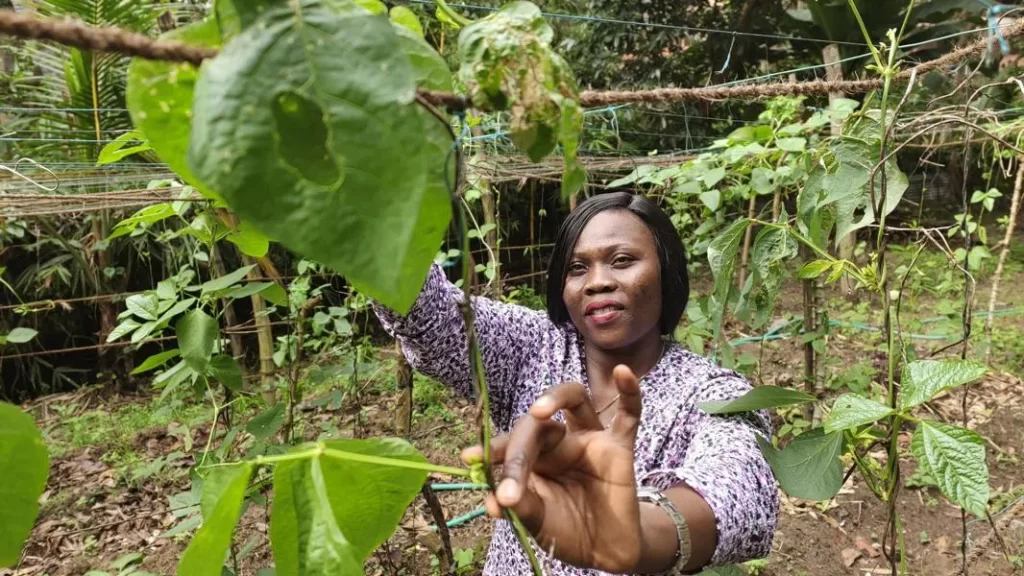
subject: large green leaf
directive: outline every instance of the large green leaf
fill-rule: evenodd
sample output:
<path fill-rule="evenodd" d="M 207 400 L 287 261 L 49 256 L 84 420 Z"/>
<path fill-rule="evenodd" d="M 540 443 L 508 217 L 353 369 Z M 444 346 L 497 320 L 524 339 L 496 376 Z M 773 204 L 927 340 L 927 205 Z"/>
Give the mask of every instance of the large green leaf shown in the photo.
<path fill-rule="evenodd" d="M 758 232 L 753 244 L 750 261 L 751 273 L 736 308 L 736 316 L 749 324 L 757 327 L 765 325 L 773 316 L 774 308 L 783 281 L 787 275 L 786 265 L 797 255 L 797 245 L 785 224 L 788 216 L 784 211 L 780 217 L 781 227 L 767 226 Z"/>
<path fill-rule="evenodd" d="M 969 512 L 984 518 L 989 498 L 988 471 L 985 459 L 984 441 L 978 434 L 970 430 L 940 422 L 922 420 L 918 425 L 911 447 L 918 460 L 945 496 Z"/>
<path fill-rule="evenodd" d="M 49 470 L 49 456 L 41 434 L 30 416 L 15 405 L 0 402 L 0 479 L 0 500 L 3 504 L 0 508 L 0 567 L 12 566 L 19 560 L 22 547 L 35 522 L 39 509 L 38 502 L 47 482 Z"/>
<path fill-rule="evenodd" d="M 828 418 L 824 424 L 824 428 L 827 433 L 856 427 L 875 422 L 890 415 L 894 412 L 891 408 L 875 401 L 856 394 L 845 394 L 835 401 Z"/>
<path fill-rule="evenodd" d="M 284 246 L 341 271 L 360 291 L 401 312 L 407 311 L 418 294 L 451 216 L 446 181 L 453 181 L 448 154 L 452 142 L 448 127 L 415 101 L 416 76 L 397 34 L 385 15 L 374 15 L 354 5 L 339 12 L 340 1 L 305 0 L 276 4 L 264 10 L 257 25 L 244 30 L 206 65 L 196 88 L 193 132 L 188 161 L 199 179 L 222 195 L 237 213 Z"/>
<path fill-rule="evenodd" d="M 714 285 L 710 304 L 713 322 L 715 340 L 719 336 L 721 328 L 733 283 L 733 277 L 740 244 L 749 222 L 746 218 L 737 220 L 712 240 L 707 249 L 707 257 L 714 279 Z"/>
<path fill-rule="evenodd" d="M 197 309 L 184 314 L 175 326 L 179 349 L 183 360 L 190 368 L 201 374 L 205 373 L 219 333 L 219 327 L 216 320 L 201 310 Z"/>
<path fill-rule="evenodd" d="M 393 533 L 404 512 L 421 488 L 428 474 L 424 471 L 334 459 L 328 454 L 306 460 L 288 461 L 279 464 L 274 473 L 274 503 L 271 522 L 271 540 L 277 572 L 281 576 L 297 576 L 301 574 L 361 574 L 361 562 Z M 337 440 L 325 443 L 328 449 L 425 463 L 424 458 L 406 441 L 395 439 Z"/>
<path fill-rule="evenodd" d="M 177 574 L 181 576 L 221 576 L 225 558 L 231 541 L 235 526 L 239 518 L 252 469 L 250 463 L 240 465 L 213 469 L 204 483 L 201 504 L 203 522 L 184 553 L 178 566 Z"/>
<path fill-rule="evenodd" d="M 209 362 L 209 374 L 229 390 L 236 392 L 241 391 L 243 387 L 243 375 L 240 364 L 233 358 L 226 354 L 219 354 L 212 357 Z"/>
<path fill-rule="evenodd" d="M 782 450 L 777 449 L 764 439 L 757 437 L 758 442 L 774 473 L 782 489 L 791 496 L 809 500 L 826 500 L 833 497 L 842 486 L 843 472 L 840 457 L 843 436 L 841 432 L 826 433 L 819 428 L 804 433 L 793 440 Z"/>
<path fill-rule="evenodd" d="M 216 192 L 205 187 L 194 175 L 187 161 L 187 154 L 192 123 L 193 94 L 198 72 L 192 65 L 139 58 L 133 58 L 129 66 L 126 93 L 126 103 L 135 126 L 143 133 L 158 157 L 187 183 L 196 187 L 207 197 L 217 198 Z M 221 41 L 220 29 L 214 16 L 201 21 L 172 30 L 160 36 L 161 40 L 176 41 L 203 47 L 219 48 Z"/>
<path fill-rule="evenodd" d="M 803 222 L 808 225 L 815 220 L 824 218 L 826 211 L 834 219 L 835 237 L 842 238 L 854 231 L 874 223 L 869 177 L 871 169 L 879 160 L 879 147 L 875 141 L 845 138 L 832 145 L 830 156 L 817 164 L 810 174 L 806 185 L 798 197 L 799 214 Z M 909 185 L 909 181 L 904 173 L 900 171 L 894 160 L 890 160 L 884 167 L 887 189 L 883 211 L 887 216 L 895 209 Z M 878 170 L 874 176 L 875 198 L 881 198 L 882 170 Z M 859 130 L 866 132 L 879 123 L 869 118 L 864 118 Z M 820 245 L 823 238 L 814 237 Z"/>
<path fill-rule="evenodd" d="M 725 401 L 718 401 L 699 403 L 697 407 L 709 414 L 729 414 L 794 405 L 816 401 L 815 397 L 796 390 L 772 386 L 757 386 L 736 399 Z"/>
<path fill-rule="evenodd" d="M 919 360 L 908 363 L 903 368 L 901 380 L 900 408 L 906 410 L 929 401 L 942 391 L 968 384 L 984 376 L 989 371 L 984 364 L 968 360 L 951 359 L 947 360 Z"/>

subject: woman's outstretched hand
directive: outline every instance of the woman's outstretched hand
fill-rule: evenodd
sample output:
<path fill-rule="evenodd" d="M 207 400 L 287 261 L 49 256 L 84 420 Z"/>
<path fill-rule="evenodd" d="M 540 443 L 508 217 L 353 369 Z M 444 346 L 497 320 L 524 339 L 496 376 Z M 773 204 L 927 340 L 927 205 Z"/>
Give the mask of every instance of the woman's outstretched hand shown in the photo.
<path fill-rule="evenodd" d="M 638 379 L 627 366 L 617 366 L 612 375 L 620 396 L 615 416 L 608 430 L 602 425 L 584 387 L 579 384 L 565 384 L 554 387 L 544 394 L 517 423 L 510 435 L 495 438 L 491 444 L 493 465 L 503 465 L 503 474 L 495 493 L 487 495 L 486 506 L 489 516 L 500 518 L 502 507 L 513 510 L 543 549 L 562 561 L 575 566 L 617 573 L 632 572 L 637 568 L 644 546 L 634 470 L 634 448 L 641 415 L 641 398 Z M 483 448 L 476 446 L 463 451 L 463 459 L 468 462 L 481 460 Z M 551 418 L 561 409 L 565 423 Z"/>

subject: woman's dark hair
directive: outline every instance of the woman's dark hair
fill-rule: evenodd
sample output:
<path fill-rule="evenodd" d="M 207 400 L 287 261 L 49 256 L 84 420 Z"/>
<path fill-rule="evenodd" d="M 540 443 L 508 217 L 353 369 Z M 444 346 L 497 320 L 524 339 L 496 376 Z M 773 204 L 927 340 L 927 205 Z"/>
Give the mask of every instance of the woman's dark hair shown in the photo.
<path fill-rule="evenodd" d="M 548 269 L 547 306 L 548 315 L 553 322 L 559 323 L 571 320 L 563 299 L 563 287 L 576 243 L 589 221 L 600 212 L 617 209 L 626 210 L 638 216 L 647 226 L 654 237 L 661 268 L 662 312 L 659 324 L 662 335 L 671 334 L 679 322 L 688 302 L 689 290 L 686 254 L 679 235 L 667 214 L 651 200 L 643 196 L 624 192 L 613 192 L 594 196 L 582 202 L 569 215 L 560 227 Z"/>

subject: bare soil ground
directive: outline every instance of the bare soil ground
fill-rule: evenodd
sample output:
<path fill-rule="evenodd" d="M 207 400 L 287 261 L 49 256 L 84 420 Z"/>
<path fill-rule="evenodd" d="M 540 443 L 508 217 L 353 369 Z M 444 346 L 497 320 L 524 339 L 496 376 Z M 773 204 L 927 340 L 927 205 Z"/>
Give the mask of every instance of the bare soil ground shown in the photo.
<path fill-rule="evenodd" d="M 189 488 L 188 470 L 207 441 L 208 424 L 187 425 L 202 409 L 177 408 L 152 420 L 160 423 L 105 436 L 102 441 L 78 440 L 90 427 L 125 426 L 117 417 L 128 405 L 152 412 L 151 396 L 107 397 L 90 388 L 74 393 L 38 399 L 29 406 L 49 436 L 67 448 L 52 459 L 51 475 L 39 519 L 19 565 L 0 576 L 78 576 L 96 569 L 118 574 L 108 565 L 125 554 L 142 553 L 141 568 L 155 574 L 172 575 L 191 534 L 165 535 L 196 509 L 186 496 Z M 967 422 L 986 438 L 992 492 L 991 509 L 1005 550 L 985 519 L 967 518 L 970 574 L 1005 575 L 1019 573 L 1024 551 L 1024 385 L 1018 377 L 1024 353 L 1024 315 L 999 317 L 993 361 L 1000 368 L 969 390 Z M 783 497 L 784 512 L 769 559 L 746 567 L 750 574 L 831 576 L 892 573 L 881 547 L 888 510 L 854 477 L 831 503 L 812 503 Z M 898 501 L 906 550 L 906 573 L 943 576 L 957 573 L 962 539 L 961 513 L 933 487 L 904 488 Z M 458 448 L 474 442 L 474 406 L 417 377 L 418 390 L 412 442 L 434 462 L 456 465 Z M 359 407 L 349 401 L 338 407 L 327 403 L 301 412 L 302 434 L 310 440 L 322 433 L 369 436 L 394 434 L 398 393 L 386 386 L 370 386 Z M 429 527 L 434 522 L 421 497 L 416 499 L 393 538 L 368 561 L 367 575 L 436 574 L 440 539 Z M 849 388 L 876 386 L 884 363 L 880 334 L 867 329 L 838 327 L 830 336 L 822 376 L 833 388 L 825 393 L 835 396 Z M 748 374 L 757 383 L 790 385 L 801 380 L 804 352 L 798 337 L 740 347 L 759 362 Z M 255 575 L 271 565 L 266 507 L 252 506 L 244 513 L 234 540 L 240 574 Z M 479 516 L 450 530 L 462 574 L 479 574 L 490 532 L 490 520 Z M 928 334 L 948 334 L 959 329 L 946 298 L 923 297 L 907 306 L 905 322 Z M 869 302 L 847 304 L 830 289 L 825 295 L 839 312 L 833 318 L 872 324 L 880 321 L 876 304 Z M 439 492 L 448 520 L 476 510 L 482 501 L 479 492 Z M 927 404 L 929 416 L 959 422 L 963 417 L 960 390 Z M 1000 309 L 1024 306 L 1024 293 L 1016 289 L 1024 276 L 1019 272 L 1005 282 L 1007 295 L 1000 299 Z M 787 285 L 778 314 L 801 314 L 800 287 Z M 944 340 L 914 339 L 914 351 L 922 356 L 948 343 Z M 900 462 L 904 479 L 912 477 L 915 465 L 909 458 Z M 781 411 L 776 426 L 792 423 L 799 413 Z M 950 320 L 919 324 L 915 320 L 944 314 Z M 390 349 L 382 352 L 384 371 L 388 371 Z M 909 435 L 901 436 L 901 446 L 909 453 Z M 734 337 L 748 336 L 732 326 Z M 92 417 L 84 427 L 83 414 Z"/>

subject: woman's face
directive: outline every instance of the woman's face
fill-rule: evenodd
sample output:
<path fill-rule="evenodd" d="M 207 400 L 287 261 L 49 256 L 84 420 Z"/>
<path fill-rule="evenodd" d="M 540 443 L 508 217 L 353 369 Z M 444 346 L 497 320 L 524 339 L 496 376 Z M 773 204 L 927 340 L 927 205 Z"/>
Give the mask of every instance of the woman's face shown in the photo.
<path fill-rule="evenodd" d="M 606 351 L 628 347 L 651 333 L 660 334 L 659 325 L 662 310 L 661 267 L 653 234 L 640 218 L 627 210 L 614 209 L 600 212 L 591 219 L 581 234 L 571 255 L 563 289 L 563 299 L 572 321 L 588 342 Z"/>

